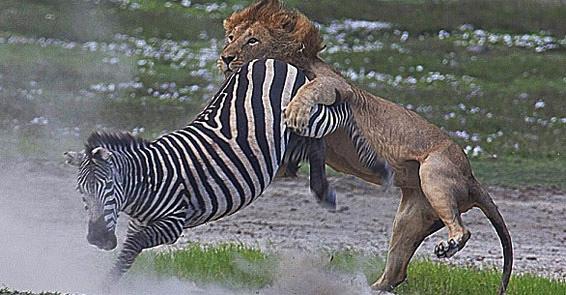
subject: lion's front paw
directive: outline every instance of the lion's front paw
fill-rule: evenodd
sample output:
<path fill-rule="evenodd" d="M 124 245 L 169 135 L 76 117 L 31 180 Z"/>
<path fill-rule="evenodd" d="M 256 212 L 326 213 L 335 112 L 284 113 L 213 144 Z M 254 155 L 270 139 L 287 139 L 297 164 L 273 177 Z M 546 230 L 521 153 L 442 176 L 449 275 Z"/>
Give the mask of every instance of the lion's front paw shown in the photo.
<path fill-rule="evenodd" d="M 307 126 L 309 122 L 312 106 L 312 104 L 303 101 L 297 100 L 293 100 L 289 104 L 285 110 L 285 121 L 288 127 L 298 132 L 303 131 Z"/>

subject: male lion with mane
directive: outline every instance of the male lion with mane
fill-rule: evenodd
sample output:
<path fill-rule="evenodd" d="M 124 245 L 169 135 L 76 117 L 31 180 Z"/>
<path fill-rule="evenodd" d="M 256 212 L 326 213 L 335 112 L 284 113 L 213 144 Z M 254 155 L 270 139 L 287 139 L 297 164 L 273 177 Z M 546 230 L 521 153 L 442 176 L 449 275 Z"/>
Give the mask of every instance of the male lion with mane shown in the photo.
<path fill-rule="evenodd" d="M 479 207 L 494 227 L 501 241 L 504 256 L 503 273 L 499 293 L 504 294 L 511 276 L 513 256 L 511 238 L 504 220 L 487 191 L 474 177 L 468 160 L 461 147 L 450 139 L 446 133 L 417 114 L 398 105 L 371 94 L 351 84 L 318 56 L 324 46 L 319 31 L 309 19 L 298 11 L 287 9 L 277 0 L 261 0 L 233 14 L 224 21 L 227 41 L 218 64 L 224 74 L 229 75 L 250 60 L 261 58 L 273 58 L 282 60 L 305 70 L 311 81 L 300 89 L 296 97 L 285 111 L 287 123 L 295 129 L 301 129 L 308 119 L 312 107 L 316 104 L 331 105 L 338 101 L 349 103 L 359 131 L 368 143 L 368 153 L 375 153 L 387 161 L 395 172 L 394 184 L 400 188 L 402 193 L 400 204 L 394 222 L 385 271 L 371 287 L 381 290 L 391 290 L 406 279 L 408 263 L 418 247 L 426 237 L 444 227 L 448 227 L 448 240 L 439 243 L 434 251 L 437 256 L 449 258 L 464 247 L 471 234 L 462 224 L 460 215 L 473 207 Z M 385 180 L 362 164 L 360 156 L 347 132 L 339 130 L 326 138 L 327 154 L 326 162 L 336 170 L 357 176 L 375 184 L 384 184 Z"/>

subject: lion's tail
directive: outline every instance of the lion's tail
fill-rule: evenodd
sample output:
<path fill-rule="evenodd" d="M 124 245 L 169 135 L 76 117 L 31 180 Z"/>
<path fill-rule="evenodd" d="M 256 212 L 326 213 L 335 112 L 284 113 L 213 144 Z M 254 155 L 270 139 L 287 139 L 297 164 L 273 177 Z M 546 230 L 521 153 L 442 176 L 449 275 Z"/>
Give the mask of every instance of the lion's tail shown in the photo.
<path fill-rule="evenodd" d="M 487 191 L 477 182 L 477 189 L 474 195 L 477 207 L 485 214 L 495 229 L 500 240 L 503 250 L 503 256 L 504 260 L 503 265 L 503 271 L 499 294 L 505 294 L 511 276 L 513 261 L 513 250 L 511 238 L 505 222 L 496 205 Z"/>

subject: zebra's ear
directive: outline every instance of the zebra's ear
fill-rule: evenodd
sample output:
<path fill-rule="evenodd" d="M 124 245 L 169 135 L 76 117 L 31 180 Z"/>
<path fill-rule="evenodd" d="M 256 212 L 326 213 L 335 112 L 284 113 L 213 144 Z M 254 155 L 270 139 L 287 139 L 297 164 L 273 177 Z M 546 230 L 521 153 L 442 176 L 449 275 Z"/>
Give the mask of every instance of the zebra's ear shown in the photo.
<path fill-rule="evenodd" d="M 64 155 L 66 163 L 72 166 L 80 166 L 80 165 L 85 158 L 86 155 L 85 155 L 84 151 L 77 152 L 71 151 L 67 151 L 69 152 L 65 152 Z"/>
<path fill-rule="evenodd" d="M 102 147 L 98 147 L 94 149 L 93 149 L 91 153 L 92 153 L 92 157 L 96 159 L 100 159 L 105 161 L 109 160 L 112 155 L 112 152 L 111 152 L 106 149 Z"/>

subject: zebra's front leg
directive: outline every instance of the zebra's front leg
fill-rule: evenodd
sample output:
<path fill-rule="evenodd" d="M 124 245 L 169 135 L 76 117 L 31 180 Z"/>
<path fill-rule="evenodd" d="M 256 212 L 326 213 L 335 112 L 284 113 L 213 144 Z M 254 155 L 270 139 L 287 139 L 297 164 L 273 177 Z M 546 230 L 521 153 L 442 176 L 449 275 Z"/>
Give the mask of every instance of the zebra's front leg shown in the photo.
<path fill-rule="evenodd" d="M 146 226 L 141 227 L 131 222 L 128 231 L 127 236 L 122 249 L 119 255 L 116 263 L 110 273 L 110 280 L 116 282 L 130 269 L 136 258 L 143 250 L 165 244 L 171 244 L 177 241 L 181 234 L 183 229 L 185 213 L 174 216 L 169 216 L 153 222 Z"/>
<path fill-rule="evenodd" d="M 326 176 L 325 167 L 325 144 L 323 139 L 319 139 L 313 138 L 308 145 L 308 155 L 310 170 L 310 186 L 311 190 L 315 195 L 319 204 L 323 207 L 332 210 L 336 210 L 336 195 L 334 189 L 329 184 Z"/>

